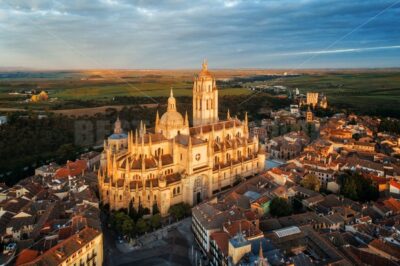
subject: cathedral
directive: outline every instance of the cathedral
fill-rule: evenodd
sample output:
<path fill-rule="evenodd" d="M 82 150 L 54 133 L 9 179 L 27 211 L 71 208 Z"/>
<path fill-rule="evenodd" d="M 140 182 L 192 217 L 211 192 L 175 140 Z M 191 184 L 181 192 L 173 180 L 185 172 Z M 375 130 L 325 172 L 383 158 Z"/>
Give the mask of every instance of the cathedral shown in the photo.
<path fill-rule="evenodd" d="M 243 120 L 230 116 L 229 111 L 225 120 L 220 120 L 218 116 L 218 92 L 215 79 L 208 69 L 207 62 L 203 62 L 202 69 L 194 79 L 193 90 L 193 125 L 190 127 L 187 112 L 184 116 L 177 111 L 177 103 L 171 90 L 167 105 L 167 110 L 160 118 L 157 111 L 154 130 L 147 130 L 143 123 L 135 132 L 124 133 L 119 118 L 115 123 L 114 133 L 105 141 L 98 175 L 100 196 L 103 203 L 109 205 L 111 210 L 116 210 L 132 206 L 137 209 L 140 205 L 151 210 L 156 203 L 162 216 L 167 215 L 170 206 L 183 202 L 194 205 L 212 196 L 223 189 L 229 187 L 242 178 L 256 174 L 264 170 L 265 158 L 265 151 L 259 146 L 258 136 L 249 137 L 247 113 Z"/>

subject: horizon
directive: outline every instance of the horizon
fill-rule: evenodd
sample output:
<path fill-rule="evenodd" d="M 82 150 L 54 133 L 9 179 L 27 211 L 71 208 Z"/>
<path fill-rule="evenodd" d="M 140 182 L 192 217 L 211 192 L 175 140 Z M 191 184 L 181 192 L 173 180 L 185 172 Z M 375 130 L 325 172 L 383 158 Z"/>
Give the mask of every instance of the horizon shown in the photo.
<path fill-rule="evenodd" d="M 98 68 L 72 69 L 74 68 L 66 69 L 37 68 L 21 67 L 9 67 L 0 67 L 0 72 L 79 72 L 102 71 L 167 71 L 199 71 L 200 68 L 104 68 L 102 69 Z M 286 73 L 289 74 L 295 74 L 294 71 L 345 71 L 364 70 L 391 71 L 391 70 L 395 71 L 400 70 L 400 66 L 396 66 L 392 67 L 349 67 L 348 68 L 342 67 L 331 67 L 309 68 L 291 68 L 265 68 L 249 67 L 227 68 L 210 68 L 211 71 L 252 71 L 289 71 L 294 73 Z"/>
<path fill-rule="evenodd" d="M 211 69 L 282 69 L 287 70 L 314 69 L 347 69 L 400 68 L 400 36 L 397 25 L 400 14 L 400 1 L 337 1 L 329 0 L 275 1 L 207 0 L 190 3 L 183 1 L 131 1 L 125 0 L 67 1 L 56 2 L 49 0 L 34 1 L 33 0 L 1 1 L 0 6 L 0 68 L 27 68 L 42 71 L 82 71 L 94 69 L 111 69 L 115 70 L 142 69 L 196 69 L 203 58 L 209 58 Z"/>

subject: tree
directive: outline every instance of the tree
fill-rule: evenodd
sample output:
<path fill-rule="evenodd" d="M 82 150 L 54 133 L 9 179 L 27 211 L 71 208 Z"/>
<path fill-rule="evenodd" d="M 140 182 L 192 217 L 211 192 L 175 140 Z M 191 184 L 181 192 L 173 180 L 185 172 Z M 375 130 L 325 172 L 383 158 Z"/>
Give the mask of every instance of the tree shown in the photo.
<path fill-rule="evenodd" d="M 270 211 L 271 215 L 279 217 L 291 215 L 292 213 L 292 209 L 290 205 L 286 199 L 285 198 L 277 197 L 273 199 L 272 200 L 270 204 Z"/>
<path fill-rule="evenodd" d="M 303 210 L 303 205 L 300 198 L 294 197 L 296 198 L 293 198 L 292 204 L 293 212 L 296 213 L 301 213 Z"/>
<path fill-rule="evenodd" d="M 302 186 L 306 188 L 311 190 L 318 191 L 320 190 L 321 184 L 318 178 L 313 174 L 307 174 L 300 182 Z"/>
<path fill-rule="evenodd" d="M 148 231 L 148 225 L 144 219 L 143 218 L 139 218 L 136 224 L 136 228 L 138 232 L 138 233 L 142 234 Z"/>
<path fill-rule="evenodd" d="M 134 221 L 128 216 L 127 215 L 123 222 L 121 227 L 121 231 L 124 235 L 128 235 L 129 236 L 133 235 L 135 227 Z"/>
<path fill-rule="evenodd" d="M 153 217 L 156 213 L 157 214 L 161 211 L 159 211 L 157 203 L 154 203 L 152 207 L 152 211 Z"/>
<path fill-rule="evenodd" d="M 341 194 L 350 199 L 364 202 L 378 199 L 379 193 L 377 186 L 371 179 L 365 177 L 358 173 L 346 172 L 339 176 L 338 180 L 341 186 Z"/>
<path fill-rule="evenodd" d="M 179 220 L 191 214 L 191 206 L 185 203 L 180 203 L 170 207 L 169 212 L 176 220 Z"/>
<path fill-rule="evenodd" d="M 156 214 L 152 216 L 149 221 L 150 222 L 150 226 L 154 229 L 158 229 L 161 225 L 161 216 L 160 214 Z"/>
<path fill-rule="evenodd" d="M 118 211 L 111 214 L 111 225 L 118 233 L 126 235 L 132 235 L 134 231 L 134 222 L 127 214 L 122 211 Z"/>
<path fill-rule="evenodd" d="M 57 159 L 58 163 L 62 164 L 66 162 L 68 160 L 74 160 L 76 156 L 76 150 L 73 144 L 63 144 L 57 149 L 56 154 L 58 158 Z"/>

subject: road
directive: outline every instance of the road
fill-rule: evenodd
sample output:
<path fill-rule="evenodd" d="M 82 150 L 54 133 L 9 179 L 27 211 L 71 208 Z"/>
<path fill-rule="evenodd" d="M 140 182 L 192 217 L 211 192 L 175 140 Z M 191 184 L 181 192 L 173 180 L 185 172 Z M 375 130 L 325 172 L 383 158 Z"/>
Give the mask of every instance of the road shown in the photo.
<path fill-rule="evenodd" d="M 193 235 L 190 228 L 191 224 L 191 218 L 189 217 L 181 221 L 171 228 L 152 233 L 141 239 L 143 246 L 139 249 L 133 250 L 125 245 L 116 244 L 116 237 L 114 233 L 107 228 L 103 228 L 104 238 L 104 265 L 109 266 L 124 266 L 133 265 L 137 266 L 144 265 L 169 265 L 173 266 L 186 265 L 192 265 L 192 262 L 190 258 L 192 254 L 196 254 L 196 249 L 191 250 L 194 242 Z M 200 254 L 195 256 L 200 258 Z"/>

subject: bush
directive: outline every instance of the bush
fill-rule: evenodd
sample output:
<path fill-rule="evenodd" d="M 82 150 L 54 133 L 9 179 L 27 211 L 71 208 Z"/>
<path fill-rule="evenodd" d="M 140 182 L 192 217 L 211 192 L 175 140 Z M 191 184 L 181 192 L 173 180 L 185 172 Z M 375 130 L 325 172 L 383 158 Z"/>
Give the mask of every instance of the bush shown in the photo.
<path fill-rule="evenodd" d="M 270 207 L 270 211 L 271 215 L 279 217 L 291 215 L 292 213 L 292 209 L 290 205 L 286 199 L 285 198 L 277 197 L 271 201 Z"/>
<path fill-rule="evenodd" d="M 357 201 L 365 202 L 366 201 L 377 200 L 379 196 L 379 192 L 377 186 L 373 183 L 371 179 L 368 179 L 357 173 L 347 172 L 341 175 L 340 175 L 338 180 L 341 186 L 341 194 L 350 199 Z"/>
<path fill-rule="evenodd" d="M 307 174 L 301 181 L 300 184 L 304 187 L 311 190 L 317 191 L 321 190 L 320 189 L 321 184 L 319 180 L 315 175 L 311 174 Z"/>
<path fill-rule="evenodd" d="M 169 212 L 169 214 L 175 218 L 177 220 L 179 220 L 191 214 L 191 206 L 185 203 L 180 203 L 170 207 Z"/>

